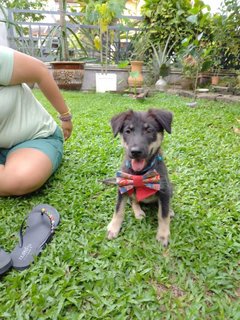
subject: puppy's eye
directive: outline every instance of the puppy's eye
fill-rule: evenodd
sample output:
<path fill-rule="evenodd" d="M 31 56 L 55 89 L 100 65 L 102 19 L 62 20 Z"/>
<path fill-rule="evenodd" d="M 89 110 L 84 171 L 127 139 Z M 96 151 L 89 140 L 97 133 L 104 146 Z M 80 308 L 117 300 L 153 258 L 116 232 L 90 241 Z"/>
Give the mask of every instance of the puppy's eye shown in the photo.
<path fill-rule="evenodd" d="M 130 134 L 132 130 L 131 128 L 126 128 L 125 131 L 126 134 Z"/>
<path fill-rule="evenodd" d="M 148 127 L 146 129 L 145 127 L 145 132 L 150 133 L 154 132 L 153 131 L 152 128 Z"/>

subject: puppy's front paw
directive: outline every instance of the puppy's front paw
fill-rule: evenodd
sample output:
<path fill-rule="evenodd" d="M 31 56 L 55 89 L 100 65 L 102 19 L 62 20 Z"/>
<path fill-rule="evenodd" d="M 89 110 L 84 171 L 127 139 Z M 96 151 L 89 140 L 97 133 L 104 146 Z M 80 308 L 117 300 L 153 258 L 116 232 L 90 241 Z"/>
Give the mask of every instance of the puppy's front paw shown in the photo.
<path fill-rule="evenodd" d="M 116 222 L 117 221 L 112 220 L 108 226 L 107 229 L 107 237 L 110 241 L 111 240 L 117 237 L 120 231 L 121 226 L 122 225 Z"/>
<path fill-rule="evenodd" d="M 165 247 L 167 247 L 169 243 L 169 240 L 170 232 L 168 228 L 163 228 L 159 227 L 157 232 L 156 239 L 157 241 L 161 242 L 161 244 Z"/>
<path fill-rule="evenodd" d="M 146 215 L 144 211 L 140 209 L 141 210 L 135 211 L 134 212 L 135 218 L 139 220 L 141 220 L 146 217 Z"/>
<path fill-rule="evenodd" d="M 144 216 L 146 216 L 144 211 L 141 208 L 141 207 L 138 202 L 134 199 L 132 202 L 132 208 L 136 219 L 140 220 L 144 218 L 146 217 Z"/>
<path fill-rule="evenodd" d="M 170 218 L 173 218 L 175 215 L 174 211 L 171 209 L 169 211 Z"/>

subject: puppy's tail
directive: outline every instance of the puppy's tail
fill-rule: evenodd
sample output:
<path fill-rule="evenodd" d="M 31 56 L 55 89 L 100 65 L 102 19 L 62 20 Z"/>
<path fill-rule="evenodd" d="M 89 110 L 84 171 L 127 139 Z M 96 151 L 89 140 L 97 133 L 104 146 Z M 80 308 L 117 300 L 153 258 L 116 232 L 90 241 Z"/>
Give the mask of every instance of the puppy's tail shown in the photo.
<path fill-rule="evenodd" d="M 108 178 L 104 180 L 101 180 L 101 182 L 107 185 L 112 185 L 110 186 L 115 185 L 118 184 L 116 182 L 116 178 Z"/>

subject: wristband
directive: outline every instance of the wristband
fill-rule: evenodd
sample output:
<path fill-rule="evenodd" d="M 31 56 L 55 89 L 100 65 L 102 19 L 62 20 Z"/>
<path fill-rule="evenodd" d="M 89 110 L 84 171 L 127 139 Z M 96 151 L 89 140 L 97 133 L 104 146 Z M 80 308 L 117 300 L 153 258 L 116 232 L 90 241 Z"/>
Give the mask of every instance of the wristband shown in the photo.
<path fill-rule="evenodd" d="M 61 115 L 60 114 L 59 119 L 64 122 L 67 121 L 65 122 L 70 121 L 71 121 L 72 117 L 72 114 L 69 113 L 68 115 Z"/>

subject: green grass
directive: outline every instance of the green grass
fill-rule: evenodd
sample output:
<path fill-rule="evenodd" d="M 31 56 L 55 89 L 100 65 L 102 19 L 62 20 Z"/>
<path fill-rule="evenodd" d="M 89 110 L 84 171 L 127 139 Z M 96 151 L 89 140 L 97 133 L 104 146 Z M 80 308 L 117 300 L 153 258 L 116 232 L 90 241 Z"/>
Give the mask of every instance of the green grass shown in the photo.
<path fill-rule="evenodd" d="M 43 188 L 34 194 L 22 197 L 0 199 L 0 245 L 10 252 L 17 242 L 17 233 L 23 218 L 38 203 L 48 203 L 60 210 L 62 221 L 52 241 L 29 269 L 22 272 L 12 270 L 0 280 L 0 319 L 105 319 L 123 320 L 138 319 L 178 319 L 182 320 L 205 319 L 240 320 L 240 218 L 240 182 L 239 137 L 231 128 L 238 125 L 239 105 L 200 100 L 197 108 L 193 109 L 186 106 L 187 99 L 160 94 L 140 102 L 127 97 L 111 94 L 89 94 L 64 92 L 64 96 L 74 115 L 74 132 L 65 145 L 65 156 L 62 166 Z M 163 146 L 164 156 L 174 188 L 173 208 L 176 215 L 171 224 L 171 243 L 168 249 L 163 249 L 155 239 L 157 224 L 155 205 L 148 208 L 146 220 L 136 221 L 128 205 L 122 230 L 118 238 L 112 241 L 106 240 L 106 227 L 112 216 L 115 204 L 116 192 L 114 188 L 104 186 L 100 181 L 115 174 L 121 163 L 122 151 L 119 140 L 113 138 L 109 122 L 110 118 L 117 113 L 132 108 L 136 110 L 146 110 L 150 107 L 164 108 L 174 112 L 173 135 L 165 135 Z M 56 114 L 38 90 L 34 92 L 56 118 Z"/>

